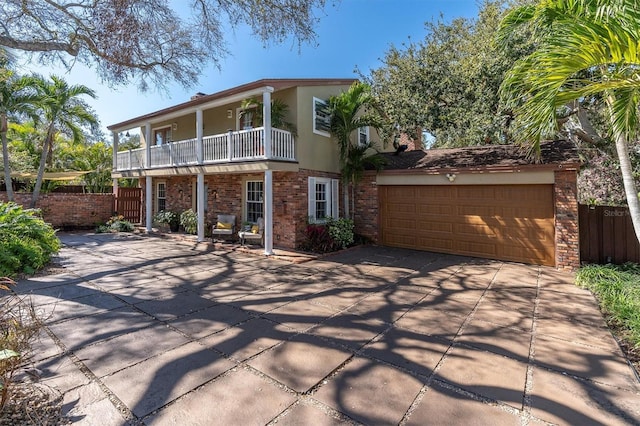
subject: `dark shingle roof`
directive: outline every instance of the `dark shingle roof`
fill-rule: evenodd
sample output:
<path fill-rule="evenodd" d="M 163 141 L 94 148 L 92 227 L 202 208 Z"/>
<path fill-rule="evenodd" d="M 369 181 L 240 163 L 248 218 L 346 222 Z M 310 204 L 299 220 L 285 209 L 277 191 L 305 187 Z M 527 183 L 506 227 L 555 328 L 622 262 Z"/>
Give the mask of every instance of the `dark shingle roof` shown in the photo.
<path fill-rule="evenodd" d="M 392 153 L 386 153 L 380 154 L 387 160 L 383 170 L 407 170 L 442 169 L 446 168 L 457 169 L 468 169 L 493 167 L 504 168 L 530 165 L 579 164 L 577 147 L 573 142 L 565 140 L 542 142 L 540 161 L 528 157 L 526 148 L 514 145 L 492 145 L 458 148 L 405 151 L 398 154 Z"/>

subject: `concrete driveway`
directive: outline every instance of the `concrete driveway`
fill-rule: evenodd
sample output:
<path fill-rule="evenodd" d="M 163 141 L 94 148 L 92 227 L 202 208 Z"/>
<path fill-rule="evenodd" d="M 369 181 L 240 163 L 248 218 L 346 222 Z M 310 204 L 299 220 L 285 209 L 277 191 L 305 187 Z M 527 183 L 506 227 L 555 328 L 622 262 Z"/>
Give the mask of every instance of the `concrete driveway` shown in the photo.
<path fill-rule="evenodd" d="M 36 345 L 36 362 L 47 383 L 64 393 L 64 410 L 74 423 L 92 425 L 146 424 L 151 425 L 219 425 L 456 424 L 524 425 L 561 424 L 640 424 L 640 383 L 605 325 L 591 294 L 573 286 L 573 276 L 548 268 L 380 247 L 361 247 L 301 264 L 250 255 L 219 246 L 133 235 L 63 234 L 60 262 L 65 268 L 63 273 L 21 281 L 18 286 L 47 318 L 47 331 Z"/>

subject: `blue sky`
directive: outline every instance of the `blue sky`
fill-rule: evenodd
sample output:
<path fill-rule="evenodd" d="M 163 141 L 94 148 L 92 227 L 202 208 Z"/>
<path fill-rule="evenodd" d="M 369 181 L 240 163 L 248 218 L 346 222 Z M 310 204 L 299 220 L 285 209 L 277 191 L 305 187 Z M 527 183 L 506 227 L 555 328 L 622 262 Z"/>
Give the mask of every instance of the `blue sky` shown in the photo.
<path fill-rule="evenodd" d="M 332 7 L 332 0 L 328 0 L 329 6 L 317 15 L 322 19 L 316 28 L 317 36 L 315 45 L 302 45 L 301 50 L 292 40 L 279 45 L 262 46 L 261 42 L 252 38 L 246 28 L 237 29 L 227 37 L 228 48 L 233 54 L 222 60 L 220 70 L 210 65 L 203 70 L 201 78 L 193 87 L 186 89 L 178 85 L 170 85 L 167 92 L 158 92 L 152 88 L 147 93 L 139 93 L 134 83 L 127 87 L 112 89 L 100 83 L 90 69 L 77 65 L 68 73 L 63 69 L 52 69 L 51 72 L 61 76 L 70 83 L 86 85 L 97 91 L 98 99 L 88 101 L 97 113 L 103 127 L 123 121 L 185 101 L 196 92 L 212 93 L 263 78 L 295 78 L 356 77 L 354 71 L 356 67 L 365 73 L 381 65 L 380 60 L 391 45 L 399 46 L 410 38 L 414 41 L 423 40 L 426 34 L 424 23 L 438 19 L 441 13 L 446 21 L 459 17 L 476 17 L 479 3 L 475 0 L 343 0 Z"/>

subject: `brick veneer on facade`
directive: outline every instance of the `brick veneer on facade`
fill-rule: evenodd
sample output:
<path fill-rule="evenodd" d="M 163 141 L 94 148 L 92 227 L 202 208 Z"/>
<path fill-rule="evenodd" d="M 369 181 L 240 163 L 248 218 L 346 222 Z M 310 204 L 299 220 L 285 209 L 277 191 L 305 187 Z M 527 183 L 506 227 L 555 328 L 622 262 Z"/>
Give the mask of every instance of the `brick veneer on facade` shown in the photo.
<path fill-rule="evenodd" d="M 293 249 L 298 248 L 305 238 L 305 230 L 308 217 L 308 178 L 312 176 L 316 177 L 339 178 L 337 174 L 326 173 L 308 170 L 301 170 L 297 172 L 273 172 L 273 206 L 274 210 L 273 225 L 274 247 Z M 264 174 L 243 175 L 233 174 L 205 175 L 205 185 L 208 189 L 206 214 L 205 221 L 210 224 L 214 223 L 218 214 L 234 214 L 237 218 L 237 226 L 241 225 L 243 214 L 243 182 L 247 180 L 264 180 Z M 193 187 L 196 179 L 190 176 L 164 178 L 154 178 L 153 191 L 153 199 L 155 200 L 156 183 L 160 181 L 166 182 L 167 200 L 167 210 L 180 212 L 192 208 Z"/>
<path fill-rule="evenodd" d="M 560 269 L 573 270 L 578 269 L 580 262 L 578 212 L 577 187 L 577 172 L 574 170 L 559 170 L 554 172 L 555 178 L 554 190 L 555 210 L 556 267 Z"/>
<path fill-rule="evenodd" d="M 355 186 L 355 210 L 354 215 L 355 233 L 366 237 L 376 244 L 378 241 L 378 236 L 379 226 L 378 219 L 379 213 L 378 190 L 376 183 L 376 171 L 366 171 L 363 176 L 362 180 Z"/>

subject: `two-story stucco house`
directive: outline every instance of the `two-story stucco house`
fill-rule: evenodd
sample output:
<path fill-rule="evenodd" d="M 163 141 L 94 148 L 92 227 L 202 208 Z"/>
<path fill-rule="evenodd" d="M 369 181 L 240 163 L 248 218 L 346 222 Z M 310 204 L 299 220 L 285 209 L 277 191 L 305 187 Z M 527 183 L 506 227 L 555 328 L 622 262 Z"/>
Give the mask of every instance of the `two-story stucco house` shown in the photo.
<path fill-rule="evenodd" d="M 181 211 L 192 208 L 198 214 L 198 240 L 205 239 L 205 225 L 215 223 L 219 213 L 236 215 L 236 230 L 244 222 L 256 222 L 261 216 L 264 220 L 264 247 L 267 254 L 271 254 L 274 244 L 284 248 L 296 248 L 300 243 L 307 223 L 327 217 L 338 217 L 340 207 L 338 148 L 328 131 L 327 99 L 348 89 L 354 79 L 264 79 L 209 95 L 198 94 L 186 102 L 109 126 L 114 136 L 113 178 L 139 177 L 144 194 L 144 215 L 147 230 L 151 230 L 153 214 L 162 210 Z M 117 152 L 118 134 L 140 128 L 141 149 Z M 272 127 L 272 103 L 286 106 L 286 121 L 294 125 L 295 131 Z M 368 138 L 368 130 L 363 128 L 361 137 Z"/>
<path fill-rule="evenodd" d="M 161 210 L 180 211 L 192 209 L 198 213 L 198 240 L 204 240 L 206 227 L 216 223 L 218 215 L 236 215 L 236 231 L 242 223 L 264 220 L 264 253 L 272 255 L 274 246 L 295 249 L 304 241 L 307 223 L 339 216 L 342 209 L 338 145 L 328 132 L 327 99 L 348 89 L 354 79 L 270 79 L 261 80 L 209 95 L 198 94 L 187 102 L 110 126 L 117 146 L 119 133 L 138 128 L 141 133 L 142 149 L 114 153 L 112 178 L 138 177 L 143 188 L 146 229 L 151 230 L 153 214 Z M 528 157 L 520 147 L 508 145 L 422 150 L 420 146 L 409 146 L 406 152 L 384 145 L 375 133 L 363 128 L 356 137 L 358 141 L 366 140 L 383 149 L 386 163 L 382 171 L 369 170 L 354 192 L 356 232 L 382 245 L 553 266 L 572 269 L 579 265 L 577 179 L 579 160 L 575 145 L 566 141 L 545 142 L 538 162 Z M 296 130 L 273 127 L 271 117 L 281 115 L 283 105 L 287 106 L 285 121 L 293 124 Z"/>

